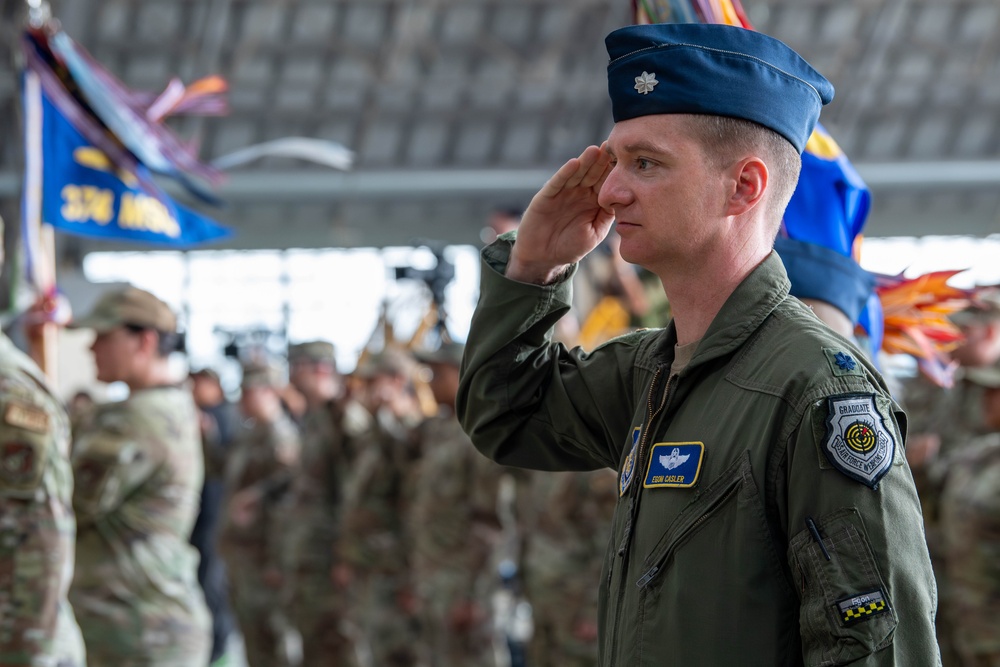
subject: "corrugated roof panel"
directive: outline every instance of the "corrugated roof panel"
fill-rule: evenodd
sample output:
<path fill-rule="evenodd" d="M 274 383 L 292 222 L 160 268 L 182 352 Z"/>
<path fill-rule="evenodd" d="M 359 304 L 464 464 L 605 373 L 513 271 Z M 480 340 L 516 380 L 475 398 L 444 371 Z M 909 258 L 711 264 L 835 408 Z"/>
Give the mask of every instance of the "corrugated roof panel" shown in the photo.
<path fill-rule="evenodd" d="M 910 144 L 907 157 L 926 159 L 943 153 L 945 149 L 952 130 L 952 119 L 944 115 L 935 115 L 922 118 L 915 126 L 915 130 L 910 137 Z"/>
<path fill-rule="evenodd" d="M 930 42 L 941 42 L 943 35 L 953 35 L 951 25 L 956 15 L 956 7 L 947 3 L 929 3 L 922 6 L 918 5 L 913 7 L 911 11 L 915 17 L 913 33 L 911 39 Z"/>
<path fill-rule="evenodd" d="M 108 0 L 100 5 L 94 23 L 96 27 L 95 41 L 101 41 L 118 40 L 126 32 L 129 16 L 133 10 L 132 7 L 133 3 L 126 0 Z M 79 35 L 70 35 L 77 39 L 81 39 Z"/>
<path fill-rule="evenodd" d="M 119 73 L 131 86 L 141 89 L 159 92 L 173 74 L 168 68 L 168 62 L 161 57 L 150 55 L 148 56 L 135 56 L 127 61 L 127 68 L 124 73 Z"/>
<path fill-rule="evenodd" d="M 376 4 L 359 4 L 349 3 L 346 8 L 344 34 L 350 42 L 382 48 L 386 44 L 387 30 L 387 8 Z"/>
<path fill-rule="evenodd" d="M 138 6 L 137 27 L 138 31 L 137 38 L 151 44 L 162 44 L 177 41 L 180 31 L 180 18 L 181 6 L 175 2 L 166 2 L 154 0 L 146 0 Z"/>
<path fill-rule="evenodd" d="M 211 148 L 211 157 L 219 157 L 246 147 L 256 142 L 256 132 L 255 123 L 241 120 L 229 119 L 227 123 L 217 128 Z"/>
<path fill-rule="evenodd" d="M 979 44 L 984 44 L 997 39 L 996 34 L 1000 24 L 1000 7 L 995 3 L 990 4 L 982 4 L 970 7 L 964 10 L 959 19 L 958 29 L 952 33 L 957 41 Z"/>
<path fill-rule="evenodd" d="M 456 4 L 443 9 L 441 22 L 440 37 L 441 42 L 445 44 L 455 43 L 462 44 L 473 42 L 481 39 L 485 17 L 483 6 L 476 4 Z"/>
<path fill-rule="evenodd" d="M 230 82 L 234 91 L 242 87 L 257 87 L 266 85 L 270 82 L 274 74 L 274 62 L 272 58 L 260 54 L 241 57 L 236 60 L 230 75 Z"/>
<path fill-rule="evenodd" d="M 447 143 L 451 128 L 444 122 L 438 119 L 431 118 L 418 121 L 414 121 L 414 125 L 407 150 L 407 158 L 409 163 L 417 166 L 430 165 L 437 165 L 441 163 Z"/>
<path fill-rule="evenodd" d="M 819 41 L 840 44 L 847 40 L 852 40 L 857 34 L 860 28 L 863 15 L 861 8 L 853 4 L 841 3 L 821 12 L 817 25 Z"/>
<path fill-rule="evenodd" d="M 955 154 L 959 157 L 965 158 L 976 157 L 985 157 L 989 155 L 987 150 L 991 141 L 996 135 L 997 124 L 995 115 L 988 113 L 979 113 L 963 122 L 958 129 L 954 147 Z"/>
<path fill-rule="evenodd" d="M 400 151 L 400 143 L 403 132 L 398 119 L 390 118 L 377 118 L 368 129 L 363 139 L 363 145 L 359 146 L 366 167 L 375 167 L 398 166 Z"/>
<path fill-rule="evenodd" d="M 281 78 L 283 82 L 319 87 L 325 77 L 325 73 L 322 68 L 323 63 L 318 58 L 299 55 L 285 59 L 281 69 Z"/>
<path fill-rule="evenodd" d="M 533 12 L 531 7 L 520 5 L 509 4 L 499 6 L 494 9 L 492 19 L 488 27 L 489 33 L 502 40 L 509 45 L 515 45 L 524 44 L 534 32 L 532 24 Z"/>
<path fill-rule="evenodd" d="M 461 165 L 476 165 L 485 166 L 488 158 L 492 153 L 496 136 L 493 124 L 473 117 L 459 126 L 455 158 L 457 163 Z"/>
<path fill-rule="evenodd" d="M 545 129 L 540 120 L 533 119 L 525 122 L 512 124 L 502 136 L 500 148 L 501 159 L 508 163 L 520 165 L 530 165 L 537 162 L 539 154 L 539 149 Z"/>
<path fill-rule="evenodd" d="M 258 41 L 277 43 L 282 37 L 282 31 L 287 9 L 283 4 L 266 3 L 254 3 L 246 6 L 243 18 L 241 38 L 252 43 Z"/>
<path fill-rule="evenodd" d="M 859 146 L 861 155 L 851 155 L 852 159 L 858 159 L 863 155 L 864 159 L 875 160 L 884 160 L 896 155 L 900 147 L 907 138 L 907 120 L 904 116 L 870 124 L 867 128 L 867 132 L 863 144 Z"/>
<path fill-rule="evenodd" d="M 310 42 L 316 42 L 321 45 L 335 38 L 337 8 L 326 2 L 311 4 L 306 4 L 302 6 L 295 12 L 292 27 L 292 37 L 297 43 Z"/>

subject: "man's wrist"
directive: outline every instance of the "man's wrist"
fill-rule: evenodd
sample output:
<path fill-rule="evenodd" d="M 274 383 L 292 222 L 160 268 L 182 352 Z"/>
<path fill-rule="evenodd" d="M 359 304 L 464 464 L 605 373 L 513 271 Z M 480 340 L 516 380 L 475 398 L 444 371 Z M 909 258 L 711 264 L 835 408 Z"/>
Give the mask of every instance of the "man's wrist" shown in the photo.
<path fill-rule="evenodd" d="M 556 264 L 542 263 L 530 264 L 522 262 L 512 253 L 504 275 L 508 278 L 519 282 L 544 286 L 551 285 L 563 279 L 572 265 L 567 264 Z"/>

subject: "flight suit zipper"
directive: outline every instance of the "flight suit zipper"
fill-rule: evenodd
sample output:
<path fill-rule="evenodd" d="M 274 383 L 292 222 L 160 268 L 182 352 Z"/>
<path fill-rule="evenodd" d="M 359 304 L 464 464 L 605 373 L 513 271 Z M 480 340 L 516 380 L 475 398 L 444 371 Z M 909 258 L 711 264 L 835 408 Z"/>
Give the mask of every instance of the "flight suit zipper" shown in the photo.
<path fill-rule="evenodd" d="M 654 419 L 666 408 L 675 385 L 673 381 L 675 376 L 669 376 L 658 407 L 653 405 L 658 381 L 662 375 L 664 366 L 659 365 L 654 373 L 650 386 L 647 402 L 647 417 L 640 440 L 636 464 L 636 473 L 645 469 L 646 447 Z M 632 482 L 635 487 L 629 491 L 629 508 L 622 540 L 615 555 L 621 560 L 623 578 L 627 572 L 628 551 L 638 509 L 641 485 L 636 477 Z M 609 659 L 611 666 L 615 664 L 616 654 L 625 588 L 623 584 L 619 588 Z M 608 585 L 610 589 L 615 561 L 614 554 L 609 567 Z"/>
<path fill-rule="evenodd" d="M 716 500 L 696 519 L 673 536 L 659 553 L 647 561 L 653 564 L 649 568 L 636 583 L 637 588 L 644 589 L 653 581 L 677 546 L 681 542 L 723 507 L 736 493 L 740 487 L 739 482 L 741 477 L 737 477 L 729 487 L 724 489 L 721 497 Z"/>

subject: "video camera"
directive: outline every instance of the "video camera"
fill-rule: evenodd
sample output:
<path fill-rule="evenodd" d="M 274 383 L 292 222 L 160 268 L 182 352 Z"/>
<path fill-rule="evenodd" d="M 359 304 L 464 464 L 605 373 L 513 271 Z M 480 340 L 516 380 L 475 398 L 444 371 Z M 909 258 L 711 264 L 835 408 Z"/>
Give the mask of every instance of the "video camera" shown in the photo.
<path fill-rule="evenodd" d="M 429 269 L 419 269 L 409 266 L 395 267 L 395 280 L 406 279 L 417 280 L 425 283 L 430 290 L 435 304 L 443 306 L 445 299 L 445 290 L 455 276 L 455 266 L 444 255 L 445 244 L 441 243 L 424 243 L 420 245 L 429 249 L 435 257 L 436 263 L 434 267 Z"/>

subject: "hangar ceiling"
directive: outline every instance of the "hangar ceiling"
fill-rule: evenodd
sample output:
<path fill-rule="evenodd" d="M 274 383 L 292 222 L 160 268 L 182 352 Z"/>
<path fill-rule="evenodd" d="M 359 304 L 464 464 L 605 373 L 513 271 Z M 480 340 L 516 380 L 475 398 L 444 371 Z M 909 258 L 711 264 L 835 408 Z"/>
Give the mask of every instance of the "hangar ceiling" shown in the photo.
<path fill-rule="evenodd" d="M 629 0 L 52 0 L 51 7 L 67 33 L 132 88 L 160 91 L 174 73 L 186 81 L 217 72 L 229 80 L 232 112 L 224 118 L 179 120 L 174 126 L 182 136 L 199 139 L 202 159 L 210 160 L 253 144 L 290 136 L 329 139 L 356 151 L 355 169 L 346 173 L 291 158 L 267 158 L 233 169 L 219 194 L 230 204 L 213 215 L 238 231 L 224 247 L 258 248 L 383 246 L 428 239 L 475 243 L 487 214 L 497 204 L 523 204 L 558 164 L 606 136 L 611 125 L 604 75 L 604 34 L 631 21 Z M 876 200 L 866 233 L 880 236 L 1000 232 L 1000 5 L 995 0 L 742 0 L 755 27 L 793 46 L 833 82 L 839 92 L 821 119 L 870 184 Z M 20 188 L 16 68 L 10 60 L 0 73 L 0 191 L 9 209 Z M 26 6 L 24 0 L 0 0 L 0 37 L 12 46 Z M 73 240 L 74 252 L 111 247 L 86 240 Z"/>

